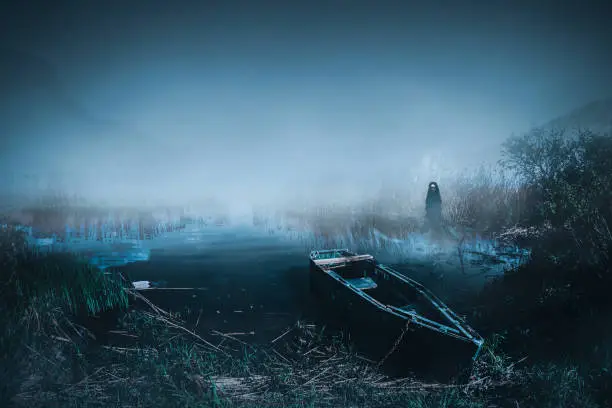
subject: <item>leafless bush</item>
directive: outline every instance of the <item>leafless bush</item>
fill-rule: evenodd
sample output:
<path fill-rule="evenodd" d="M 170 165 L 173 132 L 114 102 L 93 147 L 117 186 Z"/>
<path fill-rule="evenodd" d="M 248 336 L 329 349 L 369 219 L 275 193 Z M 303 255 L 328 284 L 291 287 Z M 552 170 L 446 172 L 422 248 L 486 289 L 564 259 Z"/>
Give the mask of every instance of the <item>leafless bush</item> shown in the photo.
<path fill-rule="evenodd" d="M 528 190 L 507 172 L 500 169 L 481 167 L 475 173 L 463 175 L 455 182 L 451 190 L 451 195 L 445 200 L 445 216 L 453 224 L 463 226 L 484 233 L 500 232 L 510 227 L 524 222 L 525 214 L 528 210 L 528 201 L 529 197 Z"/>
<path fill-rule="evenodd" d="M 572 258 L 592 266 L 604 267 L 609 264 L 610 251 L 612 247 L 612 235 L 609 230 L 612 220 L 612 138 L 594 134 L 588 131 L 580 131 L 573 135 L 567 135 L 562 131 L 548 131 L 537 129 L 523 136 L 510 138 L 504 145 L 502 164 L 516 173 L 524 183 L 534 190 L 538 199 L 532 203 L 532 213 L 529 219 L 532 226 L 550 225 L 551 232 L 569 238 L 574 247 L 556 245 L 556 252 L 567 251 L 565 259 Z"/>

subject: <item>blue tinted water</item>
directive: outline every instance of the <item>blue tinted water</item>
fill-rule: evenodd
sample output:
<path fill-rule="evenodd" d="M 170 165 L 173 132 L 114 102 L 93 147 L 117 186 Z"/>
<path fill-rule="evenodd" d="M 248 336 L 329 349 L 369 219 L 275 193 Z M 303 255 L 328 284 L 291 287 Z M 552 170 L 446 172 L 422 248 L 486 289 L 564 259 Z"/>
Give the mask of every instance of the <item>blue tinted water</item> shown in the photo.
<path fill-rule="evenodd" d="M 137 230 L 128 226 L 117 230 L 116 223 L 114 228 L 102 226 L 103 231 L 81 229 L 79 236 L 72 235 L 37 238 L 37 234 L 29 228 L 24 228 L 32 244 L 41 251 L 70 251 L 78 254 L 100 268 L 120 268 L 133 281 L 165 281 L 167 290 L 145 292 L 149 297 L 162 307 L 191 314 L 194 319 L 199 316 L 202 329 L 226 332 L 244 332 L 257 341 L 268 341 L 304 315 L 309 300 L 308 287 L 308 253 L 313 249 L 341 247 L 374 254 L 380 262 L 396 265 L 401 272 L 419 280 L 452 305 L 454 297 L 463 291 L 481 288 L 484 280 L 482 271 L 495 275 L 528 259 L 528 251 L 518 248 L 503 248 L 494 242 L 476 236 L 463 244 L 463 271 L 460 266 L 456 245 L 447 243 L 442 244 L 423 234 L 414 234 L 402 240 L 388 237 L 375 230 L 365 237 L 354 237 L 348 234 L 322 238 L 308 232 L 263 229 L 247 225 L 235 226 L 197 225 L 193 224 L 174 231 L 160 227 L 152 239 L 141 239 Z M 494 258 L 498 261 L 487 265 L 482 259 Z M 188 290 L 171 288 L 194 288 Z"/>

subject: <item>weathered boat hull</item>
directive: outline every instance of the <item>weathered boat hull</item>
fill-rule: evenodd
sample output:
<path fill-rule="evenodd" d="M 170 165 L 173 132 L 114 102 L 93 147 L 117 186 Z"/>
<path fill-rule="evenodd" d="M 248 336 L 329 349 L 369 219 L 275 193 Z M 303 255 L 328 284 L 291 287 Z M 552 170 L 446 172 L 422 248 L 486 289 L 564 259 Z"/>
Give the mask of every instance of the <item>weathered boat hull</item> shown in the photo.
<path fill-rule="evenodd" d="M 411 318 L 370 301 L 328 273 L 311 259 L 310 266 L 310 280 L 311 290 L 319 303 L 322 317 L 329 323 L 345 328 L 350 334 L 351 340 L 356 342 L 360 350 L 370 358 L 377 361 L 384 359 L 387 367 L 403 373 L 416 372 L 421 376 L 429 376 L 442 381 L 459 374 L 462 370 L 470 365 L 481 349 L 483 343 L 479 337 L 467 338 L 463 334 L 459 335 L 444 333 L 421 324 L 416 324 Z"/>

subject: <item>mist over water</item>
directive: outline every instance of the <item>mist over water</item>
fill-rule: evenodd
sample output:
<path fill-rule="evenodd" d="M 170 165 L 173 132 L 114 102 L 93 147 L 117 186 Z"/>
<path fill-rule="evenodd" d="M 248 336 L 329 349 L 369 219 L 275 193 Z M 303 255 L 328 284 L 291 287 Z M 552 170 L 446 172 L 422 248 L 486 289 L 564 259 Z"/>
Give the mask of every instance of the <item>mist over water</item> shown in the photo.
<path fill-rule="evenodd" d="M 2 50 L 3 63 L 2 140 L 0 185 L 4 194 L 37 196 L 47 189 L 113 205 L 196 205 L 214 198 L 238 214 L 258 206 L 278 207 L 364 201 L 382 190 L 405 189 L 410 180 L 416 187 L 498 158 L 500 142 L 510 135 L 546 121 L 582 103 L 597 98 L 612 82 L 602 71 L 605 58 L 603 38 L 593 38 L 602 19 L 585 17 L 570 1 L 563 8 L 517 7 L 512 10 L 484 3 L 470 12 L 461 7 L 442 14 L 434 7 L 368 7 L 360 3 L 285 7 L 234 7 L 204 3 L 172 7 L 164 3 L 131 3 L 130 7 L 60 2 L 44 7 L 6 6 Z M 567 25 L 569 14 L 581 18 Z"/>
<path fill-rule="evenodd" d="M 47 120 L 41 133 L 57 135 L 55 143 L 35 149 L 30 145 L 16 146 L 10 159 L 12 182 L 8 190 L 35 194 L 46 188 L 72 195 L 76 194 L 90 201 L 134 205 L 144 204 L 175 205 L 194 204 L 212 198 L 220 200 L 238 212 L 246 206 L 277 205 L 306 200 L 322 203 L 331 201 L 354 202 L 372 197 L 382 188 L 405 188 L 409 181 L 425 186 L 431 179 L 438 179 L 497 156 L 498 152 L 492 148 L 484 152 L 476 145 L 473 153 L 443 140 L 450 134 L 473 133 L 470 128 L 481 127 L 476 133 L 497 133 L 500 140 L 508 131 L 486 128 L 488 124 L 473 124 L 477 119 L 463 118 L 441 126 L 434 122 L 435 108 L 420 107 L 413 113 L 391 112 L 384 120 L 367 111 L 368 102 L 345 101 L 330 104 L 323 95 L 320 103 L 289 96 L 267 105 L 240 106 L 238 97 L 227 109 L 209 108 L 217 94 L 204 98 L 189 98 L 187 90 L 191 87 L 182 85 L 174 89 L 175 96 L 167 100 L 165 92 L 159 92 L 164 108 L 153 106 L 135 96 L 133 120 L 140 123 L 142 138 L 126 135 L 122 129 L 104 131 L 100 137 L 86 143 L 79 140 L 75 131 L 61 129 L 54 117 Z M 339 115 L 333 112 L 352 109 L 367 110 L 359 115 Z M 257 91 L 246 92 L 242 99 L 257 99 Z M 447 113 L 451 108 L 443 107 L 441 99 L 438 109 Z M 35 175 L 27 181 L 24 174 Z M 287 112 L 302 110 L 302 114 Z"/>

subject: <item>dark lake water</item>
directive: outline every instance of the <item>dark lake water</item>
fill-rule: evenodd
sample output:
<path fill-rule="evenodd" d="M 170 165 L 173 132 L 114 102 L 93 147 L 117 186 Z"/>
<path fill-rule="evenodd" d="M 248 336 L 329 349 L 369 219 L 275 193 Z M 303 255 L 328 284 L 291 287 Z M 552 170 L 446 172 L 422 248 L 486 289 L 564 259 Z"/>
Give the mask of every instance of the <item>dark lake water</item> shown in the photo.
<path fill-rule="evenodd" d="M 116 236 L 104 240 L 88 239 L 65 239 L 57 242 L 49 238 L 32 238 L 44 250 L 70 250 L 84 255 L 90 262 L 103 268 L 113 268 L 125 272 L 132 281 L 164 281 L 164 290 L 149 290 L 142 292 L 152 301 L 166 310 L 185 313 L 191 323 L 198 322 L 198 331 L 208 335 L 214 330 L 224 333 L 237 333 L 243 340 L 256 343 L 271 341 L 299 319 L 314 320 L 318 317 L 309 292 L 309 272 L 308 253 L 314 249 L 347 248 L 375 255 L 379 261 L 393 266 L 400 272 L 425 284 L 452 307 L 457 300 L 482 287 L 487 274 L 499 274 L 501 262 L 483 263 L 483 258 L 499 260 L 506 257 L 488 241 L 479 240 L 469 243 L 460 266 L 454 244 L 441 245 L 424 236 L 415 235 L 403 240 L 388 238 L 376 231 L 365 237 L 338 236 L 321 239 L 306 231 L 301 232 L 260 228 L 250 225 L 236 226 L 194 225 L 161 233 L 153 239 L 138 239 Z M 470 254 L 470 248 L 481 255 Z"/>
<path fill-rule="evenodd" d="M 272 340 L 300 318 L 308 317 L 309 294 L 308 285 L 308 252 L 302 243 L 267 234 L 251 229 L 218 228 L 200 234 L 182 232 L 180 241 L 169 239 L 165 247 L 151 249 L 149 261 L 132 263 L 122 267 L 132 280 L 165 281 L 166 290 L 153 290 L 142 292 L 161 308 L 190 313 L 189 320 L 199 320 L 198 327 L 207 332 L 214 330 L 224 333 L 249 333 L 242 336 L 244 340 L 256 342 L 267 342 Z M 170 288 L 198 288 L 191 290 L 175 289 Z"/>

